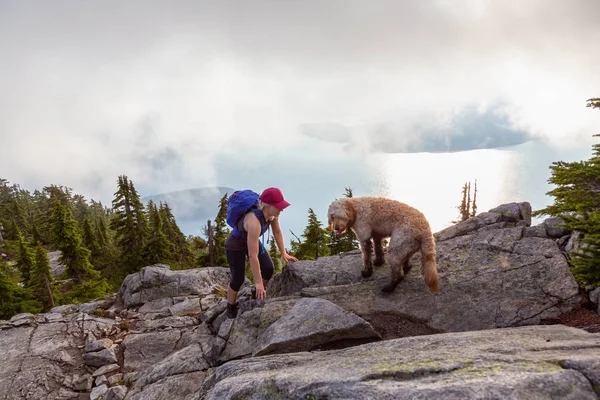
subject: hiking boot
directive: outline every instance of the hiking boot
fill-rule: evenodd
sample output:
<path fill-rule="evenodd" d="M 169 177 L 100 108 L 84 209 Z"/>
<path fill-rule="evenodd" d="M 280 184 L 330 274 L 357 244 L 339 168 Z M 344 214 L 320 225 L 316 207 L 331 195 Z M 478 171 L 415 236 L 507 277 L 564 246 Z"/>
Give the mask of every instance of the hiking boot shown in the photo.
<path fill-rule="evenodd" d="M 237 302 L 234 304 L 227 303 L 227 307 L 226 312 L 227 317 L 231 319 L 235 319 L 237 315 L 238 309 L 238 304 Z"/>

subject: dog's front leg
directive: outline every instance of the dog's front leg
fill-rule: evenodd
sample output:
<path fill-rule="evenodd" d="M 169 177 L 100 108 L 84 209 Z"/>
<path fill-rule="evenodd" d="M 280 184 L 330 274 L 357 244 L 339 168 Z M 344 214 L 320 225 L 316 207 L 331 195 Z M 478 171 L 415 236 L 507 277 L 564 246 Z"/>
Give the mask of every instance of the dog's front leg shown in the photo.
<path fill-rule="evenodd" d="M 373 249 L 373 245 L 371 239 L 369 238 L 366 240 L 360 240 L 361 253 L 362 251 L 363 267 L 362 274 L 363 278 L 367 278 L 371 276 L 373 272 L 373 266 L 371 258 L 371 254 Z"/>
<path fill-rule="evenodd" d="M 375 254 L 374 266 L 378 267 L 384 264 L 383 238 L 379 236 L 374 236 L 373 239 L 374 244 Z"/>

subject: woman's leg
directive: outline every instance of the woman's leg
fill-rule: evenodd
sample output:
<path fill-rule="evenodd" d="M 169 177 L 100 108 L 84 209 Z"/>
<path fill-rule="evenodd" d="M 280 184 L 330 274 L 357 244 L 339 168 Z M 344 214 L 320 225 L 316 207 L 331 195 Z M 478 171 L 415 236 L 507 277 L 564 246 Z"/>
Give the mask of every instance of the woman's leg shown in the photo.
<path fill-rule="evenodd" d="M 238 293 L 245 280 L 245 261 L 246 255 L 244 251 L 226 251 L 226 255 L 231 273 L 231 277 L 229 285 L 227 289 L 228 315 L 230 318 L 234 318 L 237 314 L 236 302 Z"/>
<path fill-rule="evenodd" d="M 258 255 L 261 273 L 262 279 L 265 290 L 269 281 L 273 275 L 274 269 L 274 264 L 269 254 L 266 250 L 263 254 Z"/>

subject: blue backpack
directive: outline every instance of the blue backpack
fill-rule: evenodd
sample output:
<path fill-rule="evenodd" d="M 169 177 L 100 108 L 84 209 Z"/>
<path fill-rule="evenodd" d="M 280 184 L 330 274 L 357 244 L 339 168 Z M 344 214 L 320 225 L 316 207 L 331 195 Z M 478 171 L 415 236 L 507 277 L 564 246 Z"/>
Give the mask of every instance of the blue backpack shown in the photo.
<path fill-rule="evenodd" d="M 239 232 L 237 225 L 239 221 L 248 211 L 257 206 L 260 195 L 251 190 L 242 190 L 233 192 L 227 201 L 227 215 L 226 219 L 227 223 L 233 230 L 232 235 L 239 238 L 243 236 L 241 232 Z"/>

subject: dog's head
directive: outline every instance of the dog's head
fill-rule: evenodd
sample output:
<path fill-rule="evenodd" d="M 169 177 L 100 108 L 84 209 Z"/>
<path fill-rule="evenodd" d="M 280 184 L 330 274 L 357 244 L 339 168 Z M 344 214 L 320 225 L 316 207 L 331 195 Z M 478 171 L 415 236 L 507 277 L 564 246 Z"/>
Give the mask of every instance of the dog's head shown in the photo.
<path fill-rule="evenodd" d="M 334 231 L 338 234 L 343 234 L 354 224 L 356 217 L 356 212 L 351 202 L 347 199 L 339 199 L 334 201 L 329 205 L 328 212 L 328 223 L 330 231 Z"/>

